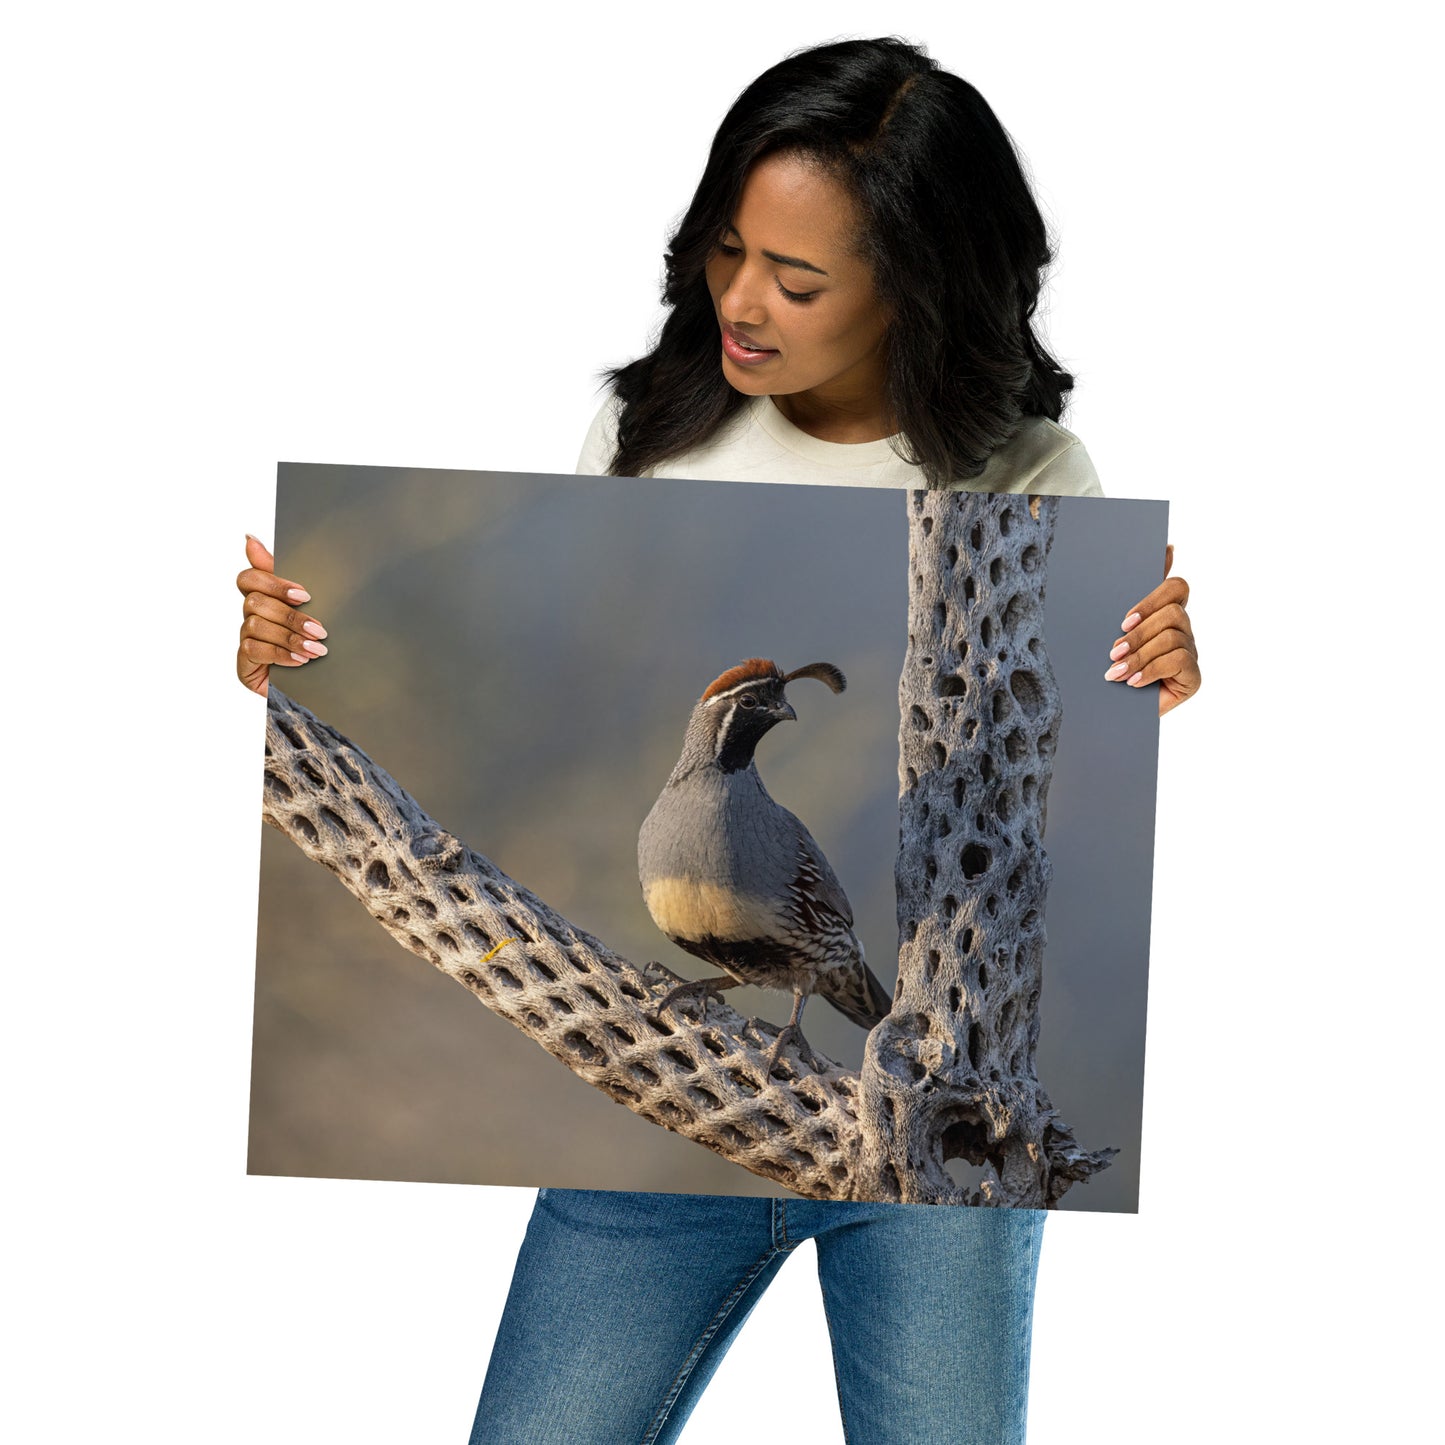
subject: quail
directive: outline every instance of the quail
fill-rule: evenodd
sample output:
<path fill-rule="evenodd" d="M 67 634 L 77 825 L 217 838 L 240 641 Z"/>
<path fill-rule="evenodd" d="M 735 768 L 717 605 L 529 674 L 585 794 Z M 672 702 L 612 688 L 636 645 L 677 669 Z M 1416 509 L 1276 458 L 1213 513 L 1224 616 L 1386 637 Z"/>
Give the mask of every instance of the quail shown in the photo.
<path fill-rule="evenodd" d="M 777 1038 L 767 1065 L 770 1073 L 790 1038 L 817 1067 L 799 1027 L 806 998 L 817 992 L 862 1028 L 871 1029 L 890 1011 L 891 999 L 865 962 L 848 899 L 821 849 L 797 817 L 772 799 L 758 774 L 753 753 L 759 741 L 776 723 L 797 718 L 784 693 L 787 683 L 803 677 L 821 680 L 836 694 L 847 686 L 842 672 L 830 663 L 814 663 L 785 674 L 769 659 L 751 658 L 724 672 L 707 687 L 691 713 L 680 758 L 642 826 L 639 841 L 640 880 L 647 908 L 663 933 L 682 949 L 724 970 L 721 975 L 677 986 L 662 1000 L 662 1009 L 686 993 L 715 993 L 745 983 L 792 992 L 792 1016 Z"/>

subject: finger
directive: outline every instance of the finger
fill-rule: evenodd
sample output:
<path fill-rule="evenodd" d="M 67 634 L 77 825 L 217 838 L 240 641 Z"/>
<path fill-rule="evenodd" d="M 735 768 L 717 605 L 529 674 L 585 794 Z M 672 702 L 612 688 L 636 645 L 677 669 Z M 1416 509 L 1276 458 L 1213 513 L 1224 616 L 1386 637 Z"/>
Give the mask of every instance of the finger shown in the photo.
<path fill-rule="evenodd" d="M 1129 680 L 1156 660 L 1170 654 L 1187 655 L 1197 661 L 1190 636 L 1176 629 L 1166 629 L 1127 657 L 1113 664 L 1105 674 L 1106 680 L 1114 681 Z"/>
<path fill-rule="evenodd" d="M 302 587 L 289 579 L 278 577 L 268 570 L 252 567 L 241 572 L 236 578 L 238 588 L 243 594 L 260 593 L 293 603 L 304 603 L 311 601 L 311 595 Z"/>
<path fill-rule="evenodd" d="M 1143 618 L 1126 634 L 1116 639 L 1109 653 L 1110 662 L 1116 662 L 1139 650 L 1145 642 L 1167 630 L 1179 630 L 1192 640 L 1192 627 L 1187 612 L 1182 605 L 1172 602 Z"/>
<path fill-rule="evenodd" d="M 1189 585 L 1182 577 L 1168 577 L 1129 610 L 1121 624 L 1121 630 L 1127 634 L 1145 617 L 1171 603 L 1186 606 L 1189 598 Z"/>
<path fill-rule="evenodd" d="M 275 623 L 255 614 L 245 617 L 241 631 L 242 643 L 251 638 L 262 641 L 285 650 L 293 660 L 327 655 L 328 650 L 324 643 Z"/>
<path fill-rule="evenodd" d="M 274 556 L 259 539 L 252 534 L 247 533 L 245 548 L 248 564 L 260 571 L 274 572 L 275 568 Z"/>
<path fill-rule="evenodd" d="M 1158 712 L 1161 717 L 1188 699 L 1193 693 L 1177 692 L 1171 682 L 1161 683 L 1158 694 L 1159 700 Z"/>
<path fill-rule="evenodd" d="M 1166 544 L 1166 557 L 1163 575 L 1166 579 L 1172 570 L 1174 554 L 1174 548 L 1173 544 Z"/>
<path fill-rule="evenodd" d="M 1110 665 L 1104 675 L 1106 681 L 1127 681 L 1156 659 L 1170 652 L 1179 651 L 1186 652 L 1197 659 L 1191 637 L 1185 632 L 1173 628 L 1165 630 Z"/>
<path fill-rule="evenodd" d="M 327 629 L 312 616 L 263 593 L 253 592 L 246 595 L 243 611 L 247 617 L 255 615 L 286 629 L 317 640 L 328 637 Z"/>
<path fill-rule="evenodd" d="M 238 668 L 243 660 L 252 666 L 275 666 L 298 667 L 312 660 L 312 655 L 304 652 L 294 652 L 290 649 L 259 637 L 243 637 L 238 650 Z"/>
<path fill-rule="evenodd" d="M 269 681 L 269 664 L 253 665 L 238 652 L 237 661 L 237 673 L 239 678 L 246 687 L 264 697 L 268 697 Z"/>
<path fill-rule="evenodd" d="M 1192 652 L 1181 648 L 1167 652 L 1151 661 L 1127 679 L 1127 685 L 1135 687 L 1143 687 L 1167 678 L 1187 693 L 1192 693 L 1199 685 L 1200 675 L 1197 661 Z"/>

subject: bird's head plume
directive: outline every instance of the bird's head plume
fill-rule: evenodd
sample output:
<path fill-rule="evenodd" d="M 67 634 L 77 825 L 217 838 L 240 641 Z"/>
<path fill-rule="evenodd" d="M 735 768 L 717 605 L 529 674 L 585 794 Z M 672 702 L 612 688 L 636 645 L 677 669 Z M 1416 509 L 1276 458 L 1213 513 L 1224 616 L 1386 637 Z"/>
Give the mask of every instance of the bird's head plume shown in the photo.
<path fill-rule="evenodd" d="M 722 695 L 731 693 L 747 684 L 774 685 L 780 689 L 793 680 L 804 678 L 814 678 L 823 682 L 836 694 L 846 689 L 846 678 L 839 668 L 828 662 L 811 663 L 784 674 L 772 660 L 757 657 L 748 659 L 724 672 L 711 683 L 703 693 L 701 701 L 705 702 Z"/>
<path fill-rule="evenodd" d="M 823 682 L 837 694 L 847 686 L 843 673 L 831 663 L 816 662 L 785 674 L 772 660 L 752 657 L 725 671 L 707 687 L 694 709 L 679 769 L 683 772 L 705 761 L 731 772 L 751 765 L 756 744 L 775 724 L 798 716 L 784 693 L 788 682 L 809 676 Z"/>

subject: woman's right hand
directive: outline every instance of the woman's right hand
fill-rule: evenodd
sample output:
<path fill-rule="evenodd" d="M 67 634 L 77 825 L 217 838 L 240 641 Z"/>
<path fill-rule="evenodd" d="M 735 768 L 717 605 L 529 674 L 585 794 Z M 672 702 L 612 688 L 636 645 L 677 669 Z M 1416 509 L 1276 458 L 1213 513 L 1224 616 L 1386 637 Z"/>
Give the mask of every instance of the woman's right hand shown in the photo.
<path fill-rule="evenodd" d="M 237 586 L 244 596 L 243 617 L 237 659 L 237 674 L 244 685 L 263 696 L 267 695 L 270 666 L 297 667 L 329 651 L 320 640 L 328 635 L 325 628 L 307 613 L 297 610 L 297 605 L 311 601 L 310 594 L 296 583 L 275 576 L 273 556 L 259 540 L 247 534 L 246 553 L 250 565 L 237 576 Z"/>

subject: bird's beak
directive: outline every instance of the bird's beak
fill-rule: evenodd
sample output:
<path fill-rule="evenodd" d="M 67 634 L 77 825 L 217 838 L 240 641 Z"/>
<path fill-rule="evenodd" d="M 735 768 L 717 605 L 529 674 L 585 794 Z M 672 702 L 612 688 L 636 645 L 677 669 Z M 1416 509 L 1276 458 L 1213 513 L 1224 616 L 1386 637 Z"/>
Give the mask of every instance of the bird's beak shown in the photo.
<path fill-rule="evenodd" d="M 797 715 L 793 707 L 785 701 L 776 710 L 779 720 L 796 720 Z"/>

